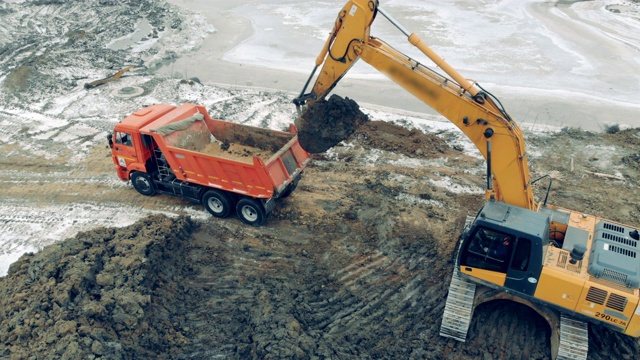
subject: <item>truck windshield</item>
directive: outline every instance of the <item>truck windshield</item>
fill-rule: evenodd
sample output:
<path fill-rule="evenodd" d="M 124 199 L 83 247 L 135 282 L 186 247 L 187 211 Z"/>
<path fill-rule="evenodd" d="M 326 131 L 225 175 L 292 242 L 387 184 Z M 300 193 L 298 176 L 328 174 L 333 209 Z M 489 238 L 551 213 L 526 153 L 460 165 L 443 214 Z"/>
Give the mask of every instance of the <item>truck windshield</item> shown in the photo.
<path fill-rule="evenodd" d="M 120 132 L 116 132 L 116 137 L 115 135 L 116 140 L 116 144 L 118 144 L 128 146 L 132 146 L 132 139 L 131 134 Z"/>

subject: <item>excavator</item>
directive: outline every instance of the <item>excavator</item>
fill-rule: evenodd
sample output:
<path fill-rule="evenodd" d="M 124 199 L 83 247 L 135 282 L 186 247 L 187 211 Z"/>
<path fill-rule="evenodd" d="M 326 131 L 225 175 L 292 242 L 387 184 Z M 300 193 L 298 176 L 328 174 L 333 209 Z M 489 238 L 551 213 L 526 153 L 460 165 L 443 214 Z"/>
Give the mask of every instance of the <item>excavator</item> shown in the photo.
<path fill-rule="evenodd" d="M 474 217 L 468 217 L 456 247 L 455 261 L 439 335 L 464 342 L 475 308 L 483 303 L 499 299 L 515 301 L 530 307 L 548 322 L 550 329 L 551 356 L 555 359 L 586 359 L 588 351 L 588 323 L 594 323 L 634 337 L 640 337 L 640 240 L 638 228 L 547 203 L 552 180 L 548 175 L 532 180 L 522 131 L 497 98 L 479 84 L 462 76 L 421 40 L 419 36 L 408 31 L 380 7 L 378 0 L 350 0 L 340 10 L 332 30 L 316 60 L 315 66 L 300 95 L 293 101 L 301 115 L 306 108 L 322 101 L 356 62 L 361 59 L 388 77 L 453 123 L 474 143 L 486 160 L 487 168 L 486 201 Z M 408 41 L 425 55 L 443 74 L 402 53 L 382 40 L 370 35 L 371 25 L 379 14 L 385 18 L 407 37 Z M 533 193 L 533 183 L 548 178 L 545 200 L 537 201 Z M 310 92 L 305 92 L 319 68 L 319 72 Z"/>

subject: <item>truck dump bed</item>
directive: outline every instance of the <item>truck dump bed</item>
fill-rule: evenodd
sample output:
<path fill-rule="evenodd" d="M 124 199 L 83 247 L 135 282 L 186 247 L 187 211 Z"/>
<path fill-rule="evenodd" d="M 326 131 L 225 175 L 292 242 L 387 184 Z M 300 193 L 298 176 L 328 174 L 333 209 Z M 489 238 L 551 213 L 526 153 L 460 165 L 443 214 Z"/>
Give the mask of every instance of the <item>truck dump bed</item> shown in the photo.
<path fill-rule="evenodd" d="M 291 125 L 290 132 L 278 131 L 237 124 L 211 118 L 204 107 L 192 104 L 184 104 L 143 127 L 139 132 L 151 136 L 164 156 L 175 176 L 180 180 L 186 181 L 248 195 L 257 198 L 266 198 L 277 197 L 302 171 L 308 162 L 310 155 L 299 145 L 295 127 Z"/>

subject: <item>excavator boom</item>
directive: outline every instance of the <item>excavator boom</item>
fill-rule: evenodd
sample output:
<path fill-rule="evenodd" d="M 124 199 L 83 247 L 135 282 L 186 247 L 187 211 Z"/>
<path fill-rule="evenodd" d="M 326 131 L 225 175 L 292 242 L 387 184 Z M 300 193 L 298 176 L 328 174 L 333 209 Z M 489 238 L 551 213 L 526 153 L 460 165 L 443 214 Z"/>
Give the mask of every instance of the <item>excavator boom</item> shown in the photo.
<path fill-rule="evenodd" d="M 294 102 L 297 106 L 322 100 L 358 60 L 362 59 L 451 121 L 474 143 L 489 163 L 487 198 L 534 210 L 536 206 L 532 190 L 527 157 L 522 133 L 519 127 L 499 104 L 484 91 L 479 90 L 476 85 L 463 77 L 430 48 L 415 34 L 410 34 L 387 14 L 378 8 L 377 1 L 353 0 L 348 2 L 339 13 L 333 29 L 316 61 L 316 66 L 300 96 Z M 448 78 L 432 70 L 377 38 L 370 36 L 370 27 L 377 13 L 381 13 L 408 36 L 408 40 L 445 72 Z M 321 69 L 310 93 L 304 93 L 316 70 L 322 64 Z M 501 151 L 492 151 L 493 147 Z"/>

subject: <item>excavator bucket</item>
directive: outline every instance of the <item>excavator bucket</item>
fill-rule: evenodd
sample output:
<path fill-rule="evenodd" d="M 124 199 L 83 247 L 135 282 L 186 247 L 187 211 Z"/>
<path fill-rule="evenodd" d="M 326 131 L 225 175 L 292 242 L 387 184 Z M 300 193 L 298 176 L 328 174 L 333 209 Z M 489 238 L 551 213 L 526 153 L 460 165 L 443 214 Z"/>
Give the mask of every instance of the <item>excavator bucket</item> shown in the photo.
<path fill-rule="evenodd" d="M 360 126 L 365 123 L 368 119 L 367 115 L 362 112 L 356 102 L 348 98 L 342 98 L 337 95 L 332 95 L 329 99 L 320 101 L 307 105 L 303 113 L 295 122 L 298 132 L 298 136 L 300 144 L 305 150 L 311 153 L 321 153 L 336 145 L 342 141 L 347 139 Z"/>

